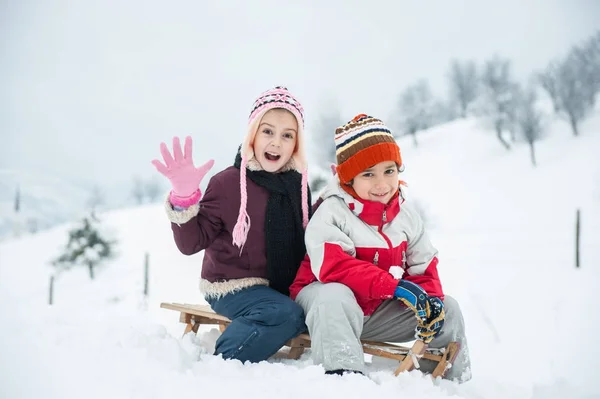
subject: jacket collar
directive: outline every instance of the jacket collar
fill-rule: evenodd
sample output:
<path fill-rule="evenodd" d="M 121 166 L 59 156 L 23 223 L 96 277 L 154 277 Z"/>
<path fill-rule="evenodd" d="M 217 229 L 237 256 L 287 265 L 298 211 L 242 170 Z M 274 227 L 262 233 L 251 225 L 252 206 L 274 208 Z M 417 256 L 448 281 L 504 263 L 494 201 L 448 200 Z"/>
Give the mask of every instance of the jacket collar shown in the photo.
<path fill-rule="evenodd" d="M 336 176 L 327 186 L 320 196 L 324 199 L 333 196 L 337 196 L 344 200 L 348 207 L 353 213 L 367 224 L 376 226 L 385 225 L 394 219 L 400 211 L 400 206 L 404 199 L 401 187 L 398 192 L 387 204 L 355 198 L 343 189 L 340 185 L 339 181 Z"/>
<path fill-rule="evenodd" d="M 398 192 L 387 204 L 366 200 L 358 199 L 354 199 L 355 202 L 362 204 L 362 210 L 358 213 L 358 217 L 366 223 L 370 225 L 374 225 L 378 226 L 387 224 L 397 216 L 400 210 L 400 204 Z"/>

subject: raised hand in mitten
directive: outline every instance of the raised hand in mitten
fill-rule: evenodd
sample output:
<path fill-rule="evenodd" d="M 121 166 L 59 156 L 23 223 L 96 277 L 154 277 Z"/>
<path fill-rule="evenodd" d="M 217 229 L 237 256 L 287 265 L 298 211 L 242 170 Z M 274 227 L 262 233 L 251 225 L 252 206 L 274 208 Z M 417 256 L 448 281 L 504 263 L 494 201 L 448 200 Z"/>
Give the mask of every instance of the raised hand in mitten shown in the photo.
<path fill-rule="evenodd" d="M 427 302 L 426 309 L 427 316 L 426 321 L 419 323 L 416 330 L 416 337 L 427 343 L 431 342 L 441 331 L 444 325 L 445 317 L 444 304 L 438 297 L 429 297 Z"/>
<path fill-rule="evenodd" d="M 192 138 L 188 136 L 185 141 L 185 145 L 183 153 L 178 136 L 173 138 L 173 156 L 169 151 L 165 143 L 161 143 L 160 150 L 164 160 L 164 164 L 155 159 L 151 162 L 161 174 L 168 178 L 172 186 L 172 190 L 170 196 L 170 202 L 174 205 L 184 207 L 188 207 L 198 202 L 201 196 L 199 187 L 202 180 L 214 164 L 214 160 L 210 160 L 200 167 L 195 167 L 192 158 Z"/>
<path fill-rule="evenodd" d="M 399 300 L 414 312 L 420 323 L 424 323 L 427 321 L 427 317 L 428 295 L 420 286 L 407 280 L 401 279 L 394 293 L 394 298 Z"/>

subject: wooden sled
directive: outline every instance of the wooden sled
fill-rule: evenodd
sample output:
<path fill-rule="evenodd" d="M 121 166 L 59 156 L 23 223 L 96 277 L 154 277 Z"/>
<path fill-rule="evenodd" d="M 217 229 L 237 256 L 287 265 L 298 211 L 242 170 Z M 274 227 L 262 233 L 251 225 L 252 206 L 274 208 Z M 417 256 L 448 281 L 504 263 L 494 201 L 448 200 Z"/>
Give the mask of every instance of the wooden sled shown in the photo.
<path fill-rule="evenodd" d="M 428 359 L 438 363 L 432 374 L 432 378 L 443 377 L 454 361 L 459 349 L 459 343 L 451 342 L 446 348 L 436 349 L 430 348 L 422 341 L 416 341 L 411 348 L 391 343 L 368 341 L 363 340 L 362 344 L 364 353 L 400 361 L 400 366 L 393 372 L 396 376 L 405 371 L 409 371 L 419 367 L 418 360 L 423 359 Z M 216 313 L 207 305 L 168 303 L 161 303 L 161 308 L 172 310 L 180 312 L 180 322 L 186 324 L 184 335 L 192 331 L 196 334 L 200 325 L 218 325 L 222 333 L 232 321 L 228 318 Z M 304 333 L 284 344 L 290 349 L 286 357 L 290 359 L 299 359 L 306 348 L 310 348 L 311 344 L 310 336 Z"/>

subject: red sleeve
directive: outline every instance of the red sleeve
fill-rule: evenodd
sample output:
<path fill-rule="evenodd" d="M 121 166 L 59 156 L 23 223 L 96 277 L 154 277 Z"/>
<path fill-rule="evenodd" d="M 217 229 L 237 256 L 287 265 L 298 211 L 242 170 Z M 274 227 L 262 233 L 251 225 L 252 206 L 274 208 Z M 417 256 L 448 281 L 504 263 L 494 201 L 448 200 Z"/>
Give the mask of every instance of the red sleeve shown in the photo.
<path fill-rule="evenodd" d="M 325 242 L 324 249 L 323 263 L 320 268 L 319 279 L 322 283 L 335 282 L 344 284 L 350 288 L 358 297 L 372 299 L 387 299 L 392 298 L 398 282 L 389 272 L 382 269 L 369 262 L 357 259 L 343 251 L 339 245 Z"/>
<path fill-rule="evenodd" d="M 423 274 L 415 275 L 409 275 L 407 272 L 403 277 L 403 279 L 407 280 L 419 285 L 426 291 L 429 296 L 433 296 L 438 297 L 443 300 L 444 296 L 440 279 L 439 278 L 437 267 L 438 262 L 438 258 L 434 257 L 429 264 L 427 268 Z"/>

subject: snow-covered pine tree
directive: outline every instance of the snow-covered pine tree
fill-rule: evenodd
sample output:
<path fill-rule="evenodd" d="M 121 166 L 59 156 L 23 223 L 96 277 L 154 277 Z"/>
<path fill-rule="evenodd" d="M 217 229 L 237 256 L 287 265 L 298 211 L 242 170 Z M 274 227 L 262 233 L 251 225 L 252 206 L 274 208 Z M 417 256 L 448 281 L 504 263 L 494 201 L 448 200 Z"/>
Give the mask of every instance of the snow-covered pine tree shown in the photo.
<path fill-rule="evenodd" d="M 94 268 L 99 265 L 104 261 L 112 257 L 114 250 L 115 241 L 106 239 L 98 229 L 99 220 L 93 216 L 82 218 L 81 224 L 69 231 L 69 237 L 63 253 L 52 261 L 52 265 L 58 269 L 67 270 L 77 266 L 84 266 L 88 267 L 90 278 L 94 280 Z"/>

